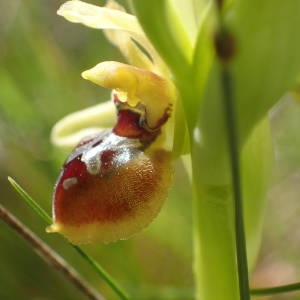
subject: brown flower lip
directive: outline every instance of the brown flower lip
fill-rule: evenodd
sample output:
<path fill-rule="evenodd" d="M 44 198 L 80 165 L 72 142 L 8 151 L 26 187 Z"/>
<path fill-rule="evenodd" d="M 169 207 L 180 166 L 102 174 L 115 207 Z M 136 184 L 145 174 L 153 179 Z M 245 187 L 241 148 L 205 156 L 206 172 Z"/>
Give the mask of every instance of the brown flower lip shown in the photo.
<path fill-rule="evenodd" d="M 163 150 L 157 150 L 149 155 L 145 154 L 138 140 L 117 136 L 111 131 L 107 131 L 75 149 L 66 162 L 56 184 L 53 200 L 54 224 L 51 231 L 60 231 L 72 242 L 78 244 L 97 241 L 108 242 L 126 238 L 137 232 L 149 224 L 158 213 L 167 195 L 167 191 L 171 183 L 172 171 L 169 153 Z"/>

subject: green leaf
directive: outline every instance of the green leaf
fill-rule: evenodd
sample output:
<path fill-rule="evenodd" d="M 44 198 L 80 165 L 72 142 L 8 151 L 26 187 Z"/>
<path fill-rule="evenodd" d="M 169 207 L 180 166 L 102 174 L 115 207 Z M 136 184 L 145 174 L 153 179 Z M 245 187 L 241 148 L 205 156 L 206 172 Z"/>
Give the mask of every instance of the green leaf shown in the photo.
<path fill-rule="evenodd" d="M 203 13 L 207 8 L 207 5 L 211 5 L 212 3 L 212 1 L 210 0 L 192 0 L 193 4 L 195 19 L 196 19 L 196 23 L 198 26 L 199 28 L 199 24 L 201 24 L 202 23 Z"/>
<path fill-rule="evenodd" d="M 234 36 L 236 47 L 236 55 L 233 60 L 232 66 L 232 70 L 235 86 L 235 96 L 237 103 L 237 110 L 240 126 L 240 131 L 241 137 L 246 137 L 254 126 L 280 98 L 285 92 L 293 86 L 300 71 L 300 41 L 299 36 L 300 20 L 299 16 L 300 10 L 300 1 L 290 0 L 292 1 L 270 0 L 244 0 L 242 1 L 237 1 L 228 15 L 227 24 L 232 31 Z"/>
<path fill-rule="evenodd" d="M 191 42 L 193 43 L 194 45 L 197 34 L 198 28 L 197 20 L 197 16 L 195 13 L 195 5 L 193 1 L 172 0 L 168 0 L 172 9 L 174 12 L 178 17 L 181 23 L 184 24 L 186 34 Z"/>
<path fill-rule="evenodd" d="M 192 51 L 193 51 L 191 42 L 185 28 L 174 9 L 167 0 L 156 0 L 148 1 L 132 0 L 133 6 L 136 14 L 146 34 L 157 50 L 173 72 L 175 74 L 181 74 L 186 72 L 190 63 L 192 56 Z"/>
<path fill-rule="evenodd" d="M 266 193 L 270 183 L 271 173 L 273 166 L 274 159 L 273 154 L 271 132 L 268 118 L 266 118 L 256 126 L 243 148 L 241 158 L 242 180 L 244 207 L 244 214 L 246 234 L 248 260 L 250 272 L 254 267 L 260 247 L 261 243 L 262 228 L 265 210 L 266 200 Z"/>
<path fill-rule="evenodd" d="M 196 122 L 199 115 L 200 110 L 194 108 L 200 106 L 204 99 L 205 88 L 214 62 L 214 51 L 212 39 L 215 29 L 215 18 L 213 6 L 211 2 L 200 0 L 198 5 L 200 5 L 202 9 L 199 24 L 197 40 L 195 46 L 192 68 L 190 75 L 189 82 L 186 82 L 187 89 L 190 89 L 190 96 L 184 98 L 183 104 L 188 115 L 188 123 L 190 128 L 194 128 Z M 191 81 L 193 85 L 191 88 Z"/>

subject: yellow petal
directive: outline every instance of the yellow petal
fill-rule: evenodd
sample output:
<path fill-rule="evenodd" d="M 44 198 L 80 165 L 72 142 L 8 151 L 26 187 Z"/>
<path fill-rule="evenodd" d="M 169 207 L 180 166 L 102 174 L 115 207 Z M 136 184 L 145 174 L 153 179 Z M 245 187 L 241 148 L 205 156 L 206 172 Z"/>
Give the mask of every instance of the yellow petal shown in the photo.
<path fill-rule="evenodd" d="M 143 52 L 141 50 L 132 39 L 130 34 L 127 31 L 113 30 L 106 29 L 104 32 L 109 41 L 117 47 L 118 47 L 121 52 L 128 62 L 132 65 L 136 66 L 140 68 L 147 69 L 156 72 L 158 72 L 157 66 L 153 64 L 149 57 Z M 107 2 L 106 7 L 111 9 L 118 10 L 125 12 L 124 8 L 116 2 L 111 0 Z"/>
<path fill-rule="evenodd" d="M 157 75 L 152 72 L 117 62 L 109 61 L 111 62 L 103 62 L 97 65 L 93 68 L 82 73 L 83 78 L 87 79 L 99 85 L 116 91 L 121 101 L 135 108 L 139 103 L 144 106 L 146 114 L 146 120 L 149 127 L 153 129 L 157 128 L 161 120 L 165 115 L 171 109 L 176 97 L 176 92 L 173 84 L 169 81 Z"/>
<path fill-rule="evenodd" d="M 77 23 L 81 23 L 89 27 L 100 29 L 119 29 L 134 33 L 141 36 L 144 34 L 135 16 L 126 13 L 118 10 L 101 7 L 76 0 L 71 0 L 73 1 L 68 1 L 61 6 L 58 11 L 57 14 L 62 16 L 71 22 Z"/>
<path fill-rule="evenodd" d="M 123 55 L 130 64 L 140 68 L 147 69 L 159 73 L 158 67 L 149 59 L 145 53 L 141 51 L 139 47 L 135 44 L 128 33 L 114 30 L 105 30 L 106 37 L 116 46 L 117 46 Z"/>
<path fill-rule="evenodd" d="M 130 60 L 130 62 L 135 62 L 139 65 L 140 63 L 145 66 L 150 64 L 151 62 L 145 55 L 131 40 L 132 38 L 136 41 L 148 52 L 157 68 L 157 71 L 162 70 L 166 71 L 166 67 L 165 65 L 153 47 L 146 37 L 136 17 L 121 10 L 97 6 L 76 0 L 72 0 L 65 3 L 61 6 L 57 13 L 71 22 L 77 23 L 81 23 L 89 27 L 98 29 L 115 30 L 119 32 L 114 34 L 108 33 L 110 40 L 119 47 L 124 56 Z M 126 49 L 126 45 L 129 45 L 129 49 Z M 154 68 L 152 64 L 150 69 Z"/>
<path fill-rule="evenodd" d="M 51 135 L 51 141 L 57 146 L 65 148 L 72 148 L 79 143 L 82 138 L 92 135 L 108 128 L 112 127 L 115 122 L 115 108 L 112 102 L 108 101 L 88 108 L 68 115 L 55 124 L 52 130 Z"/>

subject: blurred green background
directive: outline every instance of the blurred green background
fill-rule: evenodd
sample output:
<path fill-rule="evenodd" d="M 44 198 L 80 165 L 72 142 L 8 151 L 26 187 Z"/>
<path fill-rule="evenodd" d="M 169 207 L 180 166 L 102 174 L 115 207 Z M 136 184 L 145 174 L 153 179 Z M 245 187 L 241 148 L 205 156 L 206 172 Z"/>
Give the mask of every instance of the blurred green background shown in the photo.
<path fill-rule="evenodd" d="M 89 29 L 77 24 L 71 24 L 55 14 L 62 1 L 54 0 L 0 1 L 0 179 L 1 203 L 13 213 L 76 268 L 79 272 L 109 299 L 117 299 L 107 286 L 74 251 L 61 236 L 45 234 L 45 223 L 21 199 L 7 182 L 7 175 L 15 178 L 43 208 L 51 213 L 51 199 L 54 183 L 67 153 L 51 146 L 49 137 L 52 126 L 66 114 L 109 99 L 109 92 L 81 79 L 80 73 L 101 61 L 108 60 L 124 61 L 118 51 L 106 40 L 101 31 Z M 176 166 L 175 184 L 161 213 L 149 228 L 131 239 L 107 245 L 100 244 L 82 247 L 90 254 L 123 286 L 137 299 L 193 299 L 192 247 L 192 221 L 191 188 L 186 174 L 180 162 Z M 286 283 L 300 278 L 300 200 L 300 104 L 287 95 L 271 113 L 276 163 L 266 211 L 266 220 L 262 250 L 252 281 L 257 286 Z M 82 295 L 64 278 L 40 259 L 25 242 L 1 221 L 0 226 L 0 299 L 85 299 Z M 292 293 L 285 296 L 273 296 L 268 299 L 300 299 L 300 293 Z M 88 1 L 102 6 L 105 1 Z"/>

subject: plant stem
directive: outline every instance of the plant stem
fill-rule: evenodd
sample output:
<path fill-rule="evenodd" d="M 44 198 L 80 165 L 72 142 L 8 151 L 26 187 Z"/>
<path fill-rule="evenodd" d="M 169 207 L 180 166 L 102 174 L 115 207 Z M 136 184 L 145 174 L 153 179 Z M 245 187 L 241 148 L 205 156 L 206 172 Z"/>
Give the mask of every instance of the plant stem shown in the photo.
<path fill-rule="evenodd" d="M 232 220 L 233 219 L 232 206 L 231 189 L 229 185 L 223 186 L 204 185 L 198 182 L 196 183 L 197 172 L 195 169 L 193 173 L 194 179 L 194 188 L 195 192 L 194 201 L 194 250 L 195 259 L 194 266 L 196 277 L 197 299 L 204 300 L 235 300 L 239 298 L 235 251 L 235 244 Z"/>
<path fill-rule="evenodd" d="M 95 270 L 97 274 L 106 281 L 106 282 L 114 291 L 120 298 L 125 300 L 130 299 L 126 292 L 124 292 L 120 286 L 114 280 L 95 260 L 88 255 L 79 247 L 71 244 L 71 245 L 79 254 L 82 258 L 88 262 L 91 267 Z"/>
<path fill-rule="evenodd" d="M 285 293 L 300 290 L 300 282 L 295 282 L 297 283 L 293 283 L 285 285 L 280 286 L 263 288 L 259 288 L 251 289 L 251 293 L 252 295 L 261 296 L 272 294 Z"/>
<path fill-rule="evenodd" d="M 227 29 L 224 23 L 222 9 L 223 1 L 215 0 L 218 20 L 218 28 L 215 43 L 216 53 L 220 63 L 221 73 L 221 88 L 223 93 L 224 107 L 224 114 L 227 132 L 229 156 L 229 158 L 233 191 L 234 209 L 234 214 L 235 234 L 236 244 L 237 262 L 239 283 L 240 299 L 243 300 L 249 300 L 250 296 L 248 274 L 248 268 L 244 221 L 243 212 L 243 203 L 241 187 L 240 152 L 238 128 L 238 123 L 236 118 L 233 88 L 233 82 L 228 63 L 231 61 L 235 53 L 235 41 L 233 37 Z"/>
<path fill-rule="evenodd" d="M 93 288 L 78 274 L 76 270 L 72 268 L 69 264 L 52 249 L 48 246 L 41 240 L 30 230 L 1 205 L 0 206 L 0 218 L 8 225 L 14 230 L 50 265 L 54 267 L 61 273 L 83 293 L 87 298 L 94 300 L 103 300 L 104 298 Z"/>
<path fill-rule="evenodd" d="M 241 188 L 240 156 L 238 142 L 237 123 L 235 119 L 234 105 L 233 100 L 231 81 L 230 73 L 227 67 L 224 64 L 222 71 L 222 82 L 224 94 L 225 110 L 225 119 L 227 124 L 228 136 L 229 152 L 231 165 L 232 183 L 233 188 L 234 210 L 235 232 L 236 243 L 237 261 L 240 292 L 240 297 L 242 300 L 246 300 L 250 299 L 249 289 L 247 256 L 245 234 L 243 212 L 243 202 Z"/>

